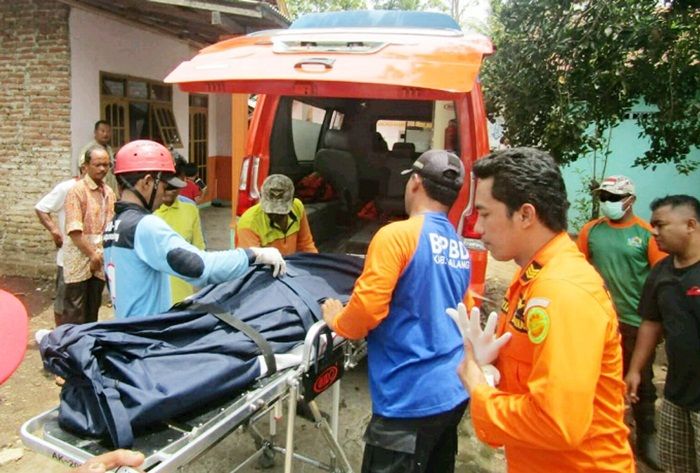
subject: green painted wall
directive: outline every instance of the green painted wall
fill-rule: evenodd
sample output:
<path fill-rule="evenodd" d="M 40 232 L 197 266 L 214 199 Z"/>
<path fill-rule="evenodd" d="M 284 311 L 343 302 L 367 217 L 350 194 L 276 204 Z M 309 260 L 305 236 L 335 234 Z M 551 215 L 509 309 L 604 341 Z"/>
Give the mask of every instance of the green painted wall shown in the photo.
<path fill-rule="evenodd" d="M 635 213 L 646 220 L 650 218 L 651 213 L 649 206 L 653 199 L 670 194 L 687 194 L 700 198 L 700 168 L 688 175 L 678 174 L 673 165 L 658 165 L 655 170 L 632 166 L 635 158 L 648 149 L 648 139 L 638 137 L 640 130 L 634 119 L 627 119 L 614 129 L 611 136 L 611 149 L 612 153 L 609 157 L 605 175 L 621 174 L 631 178 L 636 187 L 637 199 L 634 207 Z M 574 201 L 589 193 L 582 185 L 582 176 L 585 175 L 587 180 L 591 178 L 593 167 L 593 159 L 589 156 L 564 167 L 563 173 L 569 197 L 572 207 L 569 212 L 570 232 L 578 232 L 578 224 L 585 219 L 575 209 Z M 700 150 L 694 148 L 688 158 L 700 164 Z M 596 171 L 599 176 L 602 163 L 599 158 Z"/>

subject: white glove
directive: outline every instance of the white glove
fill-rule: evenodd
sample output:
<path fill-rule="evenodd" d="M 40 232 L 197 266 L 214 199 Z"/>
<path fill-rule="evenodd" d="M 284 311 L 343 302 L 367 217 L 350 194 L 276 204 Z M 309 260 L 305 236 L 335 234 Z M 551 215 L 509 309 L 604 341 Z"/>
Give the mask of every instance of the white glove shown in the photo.
<path fill-rule="evenodd" d="M 286 272 L 286 263 L 278 249 L 270 247 L 268 248 L 250 248 L 250 249 L 256 257 L 254 264 L 263 264 L 272 266 L 274 277 L 283 276 Z"/>
<path fill-rule="evenodd" d="M 500 381 L 500 373 L 496 367 L 491 364 L 488 364 L 481 367 L 488 384 L 492 387 L 496 387 Z"/>
<path fill-rule="evenodd" d="M 494 311 L 489 314 L 485 328 L 482 331 L 480 323 L 480 310 L 476 307 L 471 310 L 471 315 L 467 318 L 467 313 L 466 306 L 461 302 L 456 309 L 450 308 L 446 309 L 446 313 L 457 325 L 466 343 L 467 341 L 471 344 L 476 361 L 479 366 L 491 364 L 497 357 L 501 347 L 507 343 L 511 337 L 511 333 L 507 332 L 497 338 L 494 336 L 496 327 L 497 315 Z"/>

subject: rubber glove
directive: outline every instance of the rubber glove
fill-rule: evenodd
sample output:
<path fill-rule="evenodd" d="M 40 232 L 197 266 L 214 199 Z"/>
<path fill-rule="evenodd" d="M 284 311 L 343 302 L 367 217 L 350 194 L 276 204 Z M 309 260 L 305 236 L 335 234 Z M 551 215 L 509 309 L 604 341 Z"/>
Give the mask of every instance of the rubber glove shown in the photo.
<path fill-rule="evenodd" d="M 476 362 L 480 366 L 484 366 L 492 363 L 498 356 L 500 349 L 511 339 L 511 333 L 507 332 L 497 338 L 495 336 L 495 331 L 497 319 L 497 315 L 494 311 L 489 314 L 485 328 L 482 330 L 480 322 L 480 310 L 476 307 L 473 308 L 469 317 L 467 317 L 467 310 L 464 304 L 460 303 L 456 309 L 451 308 L 446 309 L 446 313 L 457 325 L 466 343 L 467 341 L 471 344 Z"/>
<path fill-rule="evenodd" d="M 263 264 L 272 266 L 273 270 L 273 276 L 276 277 L 286 275 L 286 263 L 278 249 L 270 247 L 268 248 L 250 248 L 250 249 L 256 257 L 254 264 Z"/>

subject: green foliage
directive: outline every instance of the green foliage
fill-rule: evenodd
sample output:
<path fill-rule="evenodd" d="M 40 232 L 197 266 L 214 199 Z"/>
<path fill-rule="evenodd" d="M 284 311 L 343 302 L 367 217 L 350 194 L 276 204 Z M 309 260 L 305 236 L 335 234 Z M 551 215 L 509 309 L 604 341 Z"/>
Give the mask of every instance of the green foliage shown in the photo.
<path fill-rule="evenodd" d="M 303 14 L 330 11 L 338 11 L 351 10 L 366 9 L 367 7 L 365 0 L 287 0 L 287 6 L 289 10 L 290 16 L 294 19 Z"/>
<path fill-rule="evenodd" d="M 598 182 L 591 179 L 589 175 L 583 170 L 575 170 L 574 172 L 577 176 L 582 190 L 575 195 L 571 202 L 571 209 L 576 217 L 570 219 L 569 232 L 573 234 L 578 234 L 583 226 L 590 220 L 598 216 L 598 201 L 593 198 L 592 190 L 598 187 Z"/>
<path fill-rule="evenodd" d="M 443 0 L 376 0 L 368 2 L 365 0 L 287 0 L 287 4 L 291 17 L 294 19 L 303 14 L 317 12 L 365 9 L 369 7 L 376 10 L 401 10 L 416 11 L 432 9 L 446 11 L 447 7 Z"/>
<path fill-rule="evenodd" d="M 414 10 L 417 11 L 429 9 L 445 9 L 445 6 L 442 1 L 438 0 L 376 0 L 374 3 L 374 9 L 379 10 L 403 10 L 410 11 Z"/>
<path fill-rule="evenodd" d="M 641 157 L 637 158 L 636 164 L 654 169 L 658 163 L 674 163 L 680 173 L 689 173 L 697 164 L 684 160 L 692 146 L 700 146 L 700 10 L 687 10 L 683 8 L 674 8 L 660 12 L 656 17 L 646 46 L 634 61 L 639 93 L 649 103 L 658 107 L 658 113 L 640 116 L 638 120 L 646 135 L 651 138 L 650 149 Z"/>
<path fill-rule="evenodd" d="M 572 162 L 585 155 L 594 154 L 606 163 L 610 131 L 636 103 L 643 101 L 658 108 L 659 112 L 640 116 L 639 121 L 652 143 L 650 151 L 637 161 L 643 166 L 672 161 L 682 173 L 694 165 L 685 159 L 690 147 L 700 145 L 700 110 L 698 53 L 700 21 L 697 12 L 680 9 L 659 9 L 657 0 L 564 1 L 560 0 L 494 0 L 492 37 L 497 48 L 495 55 L 486 61 L 483 73 L 483 84 L 490 110 L 505 117 L 506 137 L 512 145 L 538 146 L 548 150 L 562 163 Z"/>

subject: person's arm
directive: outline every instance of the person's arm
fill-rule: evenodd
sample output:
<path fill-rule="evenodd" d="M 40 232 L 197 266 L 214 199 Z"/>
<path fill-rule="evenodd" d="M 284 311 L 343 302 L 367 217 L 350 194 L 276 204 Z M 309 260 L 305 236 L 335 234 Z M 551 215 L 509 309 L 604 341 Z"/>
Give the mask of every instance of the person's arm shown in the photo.
<path fill-rule="evenodd" d="M 534 306 L 528 309 L 525 315 L 526 319 L 537 316 L 544 334 L 543 340 L 535 338 L 536 346 L 525 393 L 515 394 L 489 387 L 479 373 L 471 372 L 477 378 L 470 392 L 472 421 L 477 434 L 482 441 L 492 445 L 508 445 L 547 450 L 573 449 L 582 442 L 591 425 L 596 388 L 602 367 L 603 353 L 606 341 L 616 330 L 615 320 L 587 292 L 568 283 L 556 284 L 549 283 L 549 287 L 537 291 L 533 298 L 550 301 L 547 307 Z"/>
<path fill-rule="evenodd" d="M 220 283 L 241 276 L 255 259 L 251 250 L 235 250 L 212 252 L 206 252 L 201 250 L 189 243 L 160 218 L 153 216 L 145 216 L 136 228 L 134 249 L 139 258 L 154 269 L 183 279 L 191 284 L 201 286 L 211 283 Z"/>
<path fill-rule="evenodd" d="M 665 261 L 659 264 L 652 269 L 644 284 L 639 302 L 638 311 L 643 320 L 638 332 L 637 337 L 627 373 L 624 380 L 627 388 L 627 399 L 633 403 L 638 401 L 637 392 L 641 379 L 641 372 L 654 351 L 663 333 L 662 316 L 660 312 L 656 295 L 656 283 L 657 277 Z"/>
<path fill-rule="evenodd" d="M 36 214 L 43 227 L 50 233 L 57 248 L 62 247 L 63 241 L 63 229 L 60 229 L 51 217 L 51 213 L 57 213 L 63 208 L 69 187 L 67 183 L 64 182 L 57 185 L 36 204 L 35 209 Z"/>
<path fill-rule="evenodd" d="M 627 387 L 627 394 L 628 398 L 632 403 L 636 403 L 639 399 L 637 393 L 638 388 L 641 381 L 641 372 L 656 349 L 663 332 L 663 328 L 660 322 L 645 320 L 641 325 L 638 332 L 633 353 L 627 373 L 625 377 L 625 383 Z"/>
<path fill-rule="evenodd" d="M 297 238 L 297 246 L 296 250 L 302 252 L 318 253 L 318 250 L 315 245 L 308 221 L 308 219 L 305 211 L 304 210 L 301 220 L 300 225 L 300 229 Z"/>
<path fill-rule="evenodd" d="M 285 263 L 277 248 L 256 248 L 209 252 L 201 250 L 186 241 L 183 237 L 173 230 L 161 219 L 149 214 L 140 221 L 135 234 L 134 250 L 140 259 L 154 269 L 180 278 L 196 286 L 224 282 L 242 276 L 251 264 L 263 264 L 272 266 L 274 277 L 286 271 Z"/>
<path fill-rule="evenodd" d="M 138 467 L 142 465 L 145 459 L 143 453 L 120 449 L 114 450 L 92 458 L 79 467 L 72 469 L 70 473 L 102 473 L 120 467 Z"/>
<path fill-rule="evenodd" d="M 70 237 L 73 243 L 89 260 L 90 270 L 97 273 L 102 267 L 103 263 L 101 254 L 97 252 L 95 247 L 88 242 L 83 233 L 84 226 L 82 204 L 81 206 L 79 189 L 75 187 L 68 192 L 65 202 L 65 210 L 66 214 L 65 227 L 66 234 Z"/>
<path fill-rule="evenodd" d="M 200 201 L 205 199 L 208 191 L 208 187 L 204 186 L 206 187 L 200 188 L 201 194 L 199 195 Z"/>
<path fill-rule="evenodd" d="M 61 232 L 56 224 L 51 217 L 49 213 L 42 211 L 38 209 L 35 209 L 36 214 L 40 222 L 46 229 L 51 235 L 56 247 L 58 248 L 62 247 L 63 243 L 63 236 Z"/>
<path fill-rule="evenodd" d="M 103 261 L 103 257 L 101 253 L 97 251 L 95 247 L 89 244 L 82 231 L 78 230 L 74 230 L 69 233 L 69 236 L 74 244 L 83 254 L 89 258 L 91 272 L 96 272 L 102 269 Z"/>
<path fill-rule="evenodd" d="M 192 182 L 193 190 L 193 200 L 194 200 L 196 204 L 198 204 L 202 201 L 203 197 L 203 195 L 202 191 L 197 184 L 193 181 L 190 182 Z"/>
<path fill-rule="evenodd" d="M 335 332 L 348 339 L 362 339 L 388 315 L 389 307 L 396 284 L 403 270 L 413 256 L 418 243 L 418 238 L 423 221 L 421 217 L 396 224 L 393 224 L 380 229 L 370 243 L 365 260 L 363 272 L 357 280 L 347 306 L 340 311 L 337 304 L 332 303 L 324 307 L 324 319 Z"/>

